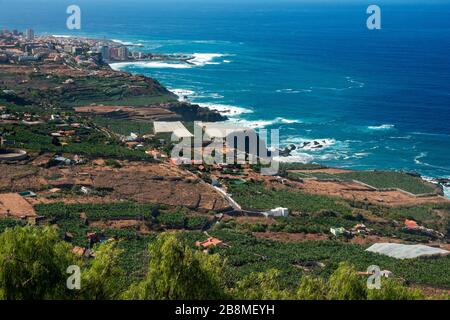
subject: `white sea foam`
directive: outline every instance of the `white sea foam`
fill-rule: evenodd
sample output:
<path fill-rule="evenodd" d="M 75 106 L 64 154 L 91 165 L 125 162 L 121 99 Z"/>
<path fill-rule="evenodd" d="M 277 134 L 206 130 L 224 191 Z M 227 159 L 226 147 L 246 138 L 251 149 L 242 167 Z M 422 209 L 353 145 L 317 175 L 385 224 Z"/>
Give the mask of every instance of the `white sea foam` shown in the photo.
<path fill-rule="evenodd" d="M 250 109 L 247 109 L 247 108 L 230 105 L 223 104 L 207 103 L 201 103 L 193 102 L 193 103 L 205 108 L 209 108 L 211 110 L 215 110 L 224 115 L 224 116 L 228 116 L 231 117 L 240 115 L 241 114 L 250 113 L 254 112 Z"/>
<path fill-rule="evenodd" d="M 51 35 L 52 37 L 59 38 L 71 38 L 74 36 L 66 35 Z"/>
<path fill-rule="evenodd" d="M 286 157 L 274 157 L 274 161 L 275 160 L 279 162 L 290 163 L 309 163 L 313 161 L 314 159 L 314 157 L 308 154 L 304 153 L 295 153 L 297 154 Z"/>
<path fill-rule="evenodd" d="M 116 39 L 112 39 L 112 41 L 123 45 L 126 46 L 143 46 L 143 44 L 141 43 L 134 43 L 129 41 L 125 41 Z"/>
<path fill-rule="evenodd" d="M 254 128 L 263 128 L 274 125 L 280 124 L 284 124 L 301 123 L 301 121 L 299 120 L 286 119 L 281 117 L 277 117 L 277 118 L 270 120 L 258 120 L 236 119 L 230 119 L 230 121 L 236 124 L 242 125 L 243 127 Z"/>
<path fill-rule="evenodd" d="M 375 126 L 368 126 L 367 128 L 371 130 L 391 130 L 395 128 L 396 127 L 392 124 L 381 124 L 383 125 Z"/>
<path fill-rule="evenodd" d="M 410 135 L 406 135 L 408 136 L 392 136 L 388 138 L 393 139 L 404 139 L 408 140 L 412 138 L 412 136 Z"/>
<path fill-rule="evenodd" d="M 307 93 L 312 92 L 312 89 L 295 89 L 288 88 L 284 89 L 280 89 L 276 90 L 277 93 L 294 94 L 303 93 Z"/>
<path fill-rule="evenodd" d="M 288 124 L 299 123 L 303 122 L 301 120 L 293 119 L 287 119 L 285 118 L 279 117 L 274 120 L 277 122 Z"/>
<path fill-rule="evenodd" d="M 422 152 L 414 158 L 414 162 L 417 164 L 423 164 L 421 165 L 426 164 L 424 163 L 421 161 L 419 160 L 423 158 L 424 158 L 429 154 L 426 152 Z"/>
<path fill-rule="evenodd" d="M 173 63 L 158 61 L 138 61 L 134 62 L 123 62 L 111 63 L 110 66 L 113 70 L 121 70 L 129 66 L 135 66 L 143 68 L 160 68 L 158 69 L 165 68 L 186 69 L 190 68 L 193 66 L 183 63 Z"/>
<path fill-rule="evenodd" d="M 360 153 L 355 153 L 353 154 L 354 158 L 360 159 L 368 156 L 369 154 L 370 156 L 370 153 L 362 152 Z"/>
<path fill-rule="evenodd" d="M 178 95 L 184 95 L 191 96 L 195 94 L 195 91 L 188 89 L 178 89 L 174 88 L 176 89 L 170 89 L 170 91 Z"/>
<path fill-rule="evenodd" d="M 131 66 L 135 66 L 143 68 L 154 68 L 161 69 L 168 68 L 183 69 L 187 69 L 195 67 L 201 67 L 206 65 L 219 64 L 221 62 L 214 62 L 214 59 L 224 56 L 223 54 L 213 53 L 194 53 L 188 63 L 183 61 L 138 61 L 110 63 L 111 69 L 117 70 L 121 70 L 126 67 Z"/>
<path fill-rule="evenodd" d="M 345 77 L 347 82 L 350 84 L 346 87 L 338 88 L 334 87 L 330 87 L 314 86 L 309 87 L 309 90 L 317 89 L 322 90 L 341 91 L 349 90 L 350 89 L 363 88 L 365 85 L 365 83 L 352 79 L 354 78 L 349 77 Z"/>
<path fill-rule="evenodd" d="M 434 177 L 422 176 L 422 179 L 426 181 L 434 184 L 439 185 L 439 184 Z M 444 192 L 444 196 L 450 199 L 450 187 L 440 184 L 442 187 Z M 444 178 L 450 178 L 450 176 L 445 176 L 447 177 L 441 177 Z"/>
<path fill-rule="evenodd" d="M 195 98 L 205 98 L 220 99 L 224 98 L 224 96 L 218 93 L 203 93 L 199 94 L 196 94 Z"/>
<path fill-rule="evenodd" d="M 178 96 L 180 98 L 177 100 L 181 101 L 185 101 L 186 100 L 185 97 L 190 97 L 194 95 L 195 93 L 195 91 L 187 89 L 181 89 L 173 88 L 169 88 L 170 91 Z"/>
<path fill-rule="evenodd" d="M 208 92 L 196 92 L 192 90 L 188 89 L 179 88 L 169 88 L 170 91 L 179 96 L 179 100 L 185 101 L 184 100 L 186 99 L 183 98 L 187 97 L 190 99 L 200 99 L 198 98 L 205 99 L 209 99 L 207 98 L 216 99 L 221 99 L 225 97 L 219 94 L 220 93 Z"/>
<path fill-rule="evenodd" d="M 299 148 L 300 150 L 313 151 L 318 151 L 336 144 L 336 140 L 327 138 L 324 138 L 320 139 L 314 139 L 312 140 L 302 139 L 299 144 Z"/>
<path fill-rule="evenodd" d="M 443 186 L 443 189 L 445 197 L 449 198 L 450 200 L 450 187 Z"/>
<path fill-rule="evenodd" d="M 435 133 L 419 132 L 411 132 L 411 134 L 418 135 L 433 136 L 446 137 L 450 137 L 450 135 L 449 134 L 439 133 Z"/>
<path fill-rule="evenodd" d="M 246 108 L 232 105 L 215 103 L 197 102 L 195 100 L 191 102 L 200 106 L 200 107 L 207 108 L 211 110 L 215 110 L 222 114 L 222 115 L 227 116 L 230 118 L 238 116 L 242 114 L 254 112 L 250 109 Z M 175 94 L 179 97 L 178 101 L 186 101 L 185 97 L 192 99 L 199 98 L 212 98 L 217 99 L 224 97 L 216 93 L 204 94 L 203 93 L 199 95 L 198 93 L 190 89 L 178 88 L 169 88 L 170 91 Z"/>
<path fill-rule="evenodd" d="M 219 58 L 224 56 L 223 54 L 215 53 L 194 53 L 193 55 L 193 59 L 190 59 L 189 62 L 197 66 L 211 65 L 216 64 L 216 65 L 221 63 L 219 62 L 214 62 L 214 59 Z"/>
<path fill-rule="evenodd" d="M 352 85 L 348 87 L 348 89 L 359 88 L 363 88 L 365 85 L 365 83 L 355 80 L 354 79 L 350 77 L 346 77 L 347 81 Z"/>

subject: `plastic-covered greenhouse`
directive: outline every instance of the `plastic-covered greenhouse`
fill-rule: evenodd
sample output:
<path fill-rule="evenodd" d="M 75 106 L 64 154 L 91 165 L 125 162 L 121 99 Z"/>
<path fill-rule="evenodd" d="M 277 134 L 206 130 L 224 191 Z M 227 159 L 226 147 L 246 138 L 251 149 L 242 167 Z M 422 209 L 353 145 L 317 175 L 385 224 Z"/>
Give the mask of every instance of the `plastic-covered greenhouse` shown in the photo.
<path fill-rule="evenodd" d="M 391 257 L 399 259 L 408 259 L 420 257 L 425 256 L 446 255 L 450 253 L 449 251 L 438 248 L 428 246 L 424 245 L 408 245 L 393 243 L 377 243 L 365 250 L 372 252 L 382 254 Z"/>

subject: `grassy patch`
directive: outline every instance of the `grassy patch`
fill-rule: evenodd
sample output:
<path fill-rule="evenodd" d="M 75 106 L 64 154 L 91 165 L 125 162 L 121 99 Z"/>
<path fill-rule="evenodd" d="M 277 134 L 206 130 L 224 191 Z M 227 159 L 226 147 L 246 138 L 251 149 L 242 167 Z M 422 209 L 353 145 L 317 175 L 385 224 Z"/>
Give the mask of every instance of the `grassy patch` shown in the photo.
<path fill-rule="evenodd" d="M 113 132 L 117 134 L 124 135 L 128 135 L 132 132 L 142 135 L 151 133 L 153 130 L 153 123 L 132 121 L 130 120 L 124 120 L 112 119 L 104 117 L 94 117 L 93 120 L 97 125 L 104 127 Z"/>
<path fill-rule="evenodd" d="M 46 217 L 59 219 L 62 218 L 75 218 L 79 217 L 81 213 L 84 213 L 88 219 L 92 219 L 96 220 L 101 219 L 131 219 L 129 218 L 138 219 L 142 218 L 145 219 L 150 219 L 160 207 L 159 205 L 151 204 L 140 204 L 133 202 L 117 202 L 119 203 L 96 204 L 75 204 L 67 205 L 63 203 L 41 204 L 36 205 L 35 208 L 38 215 L 41 215 Z"/>
<path fill-rule="evenodd" d="M 64 146 L 59 146 L 52 143 L 53 139 L 49 133 L 59 130 L 52 125 L 43 125 L 28 127 L 21 125 L 8 125 L 4 128 L 10 133 L 8 138 L 16 142 L 16 147 L 23 148 L 28 150 L 41 151 L 60 153 L 66 153 L 79 154 L 91 157 L 99 157 L 123 159 L 138 160 L 152 160 L 143 150 L 132 150 L 122 145 L 116 140 L 108 138 L 103 134 L 95 130 L 77 129 L 77 136 L 81 138 L 81 142 L 72 141 L 69 139 L 68 144 Z"/>
<path fill-rule="evenodd" d="M 292 191 L 288 189 L 273 190 L 265 188 L 261 183 L 248 183 L 244 185 L 229 185 L 229 191 L 233 197 L 243 208 L 248 209 L 265 210 L 277 207 L 286 207 L 291 211 L 305 213 L 314 213 L 323 210 L 327 210 L 345 214 L 351 213 L 351 210 L 347 203 L 336 198 L 319 195 L 314 195 L 297 191 Z"/>

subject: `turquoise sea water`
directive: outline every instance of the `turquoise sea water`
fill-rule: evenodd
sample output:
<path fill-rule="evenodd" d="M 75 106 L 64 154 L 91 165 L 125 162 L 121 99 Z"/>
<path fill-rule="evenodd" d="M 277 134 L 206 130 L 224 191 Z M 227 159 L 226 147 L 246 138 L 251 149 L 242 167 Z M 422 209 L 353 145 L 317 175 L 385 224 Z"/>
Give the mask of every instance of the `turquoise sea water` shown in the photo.
<path fill-rule="evenodd" d="M 450 1 L 404 3 L 400 2 L 378 2 L 382 10 L 382 30 L 371 31 L 366 28 L 366 1 L 311 3 L 299 1 L 227 1 L 99 1 L 4 1 L 0 2 L 0 27 L 19 28 L 32 27 L 39 33 L 104 37 L 142 45 L 138 50 L 166 53 L 197 53 L 194 66 L 148 63 L 116 65 L 120 69 L 154 77 L 169 88 L 188 96 L 190 100 L 222 110 L 234 110 L 233 121 L 253 126 L 279 129 L 283 144 L 319 139 L 326 141 L 327 146 L 320 150 L 296 150 L 291 159 L 359 169 L 400 169 L 419 172 L 429 177 L 450 177 Z M 70 31 L 65 28 L 67 4 L 79 4 L 82 10 L 82 30 Z"/>

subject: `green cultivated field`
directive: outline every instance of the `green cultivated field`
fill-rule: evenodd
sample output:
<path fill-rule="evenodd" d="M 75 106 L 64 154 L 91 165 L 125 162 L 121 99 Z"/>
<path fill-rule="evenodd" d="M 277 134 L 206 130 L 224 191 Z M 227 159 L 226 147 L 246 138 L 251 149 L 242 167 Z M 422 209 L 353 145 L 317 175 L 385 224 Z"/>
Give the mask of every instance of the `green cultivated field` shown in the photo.
<path fill-rule="evenodd" d="M 74 243 L 78 245 L 87 245 L 86 233 L 90 231 L 106 231 L 89 227 L 87 223 L 81 219 L 82 212 L 89 221 L 105 220 L 125 220 L 129 219 L 138 220 L 143 220 L 147 225 L 156 229 L 178 229 L 201 230 L 210 225 L 210 220 L 204 216 L 197 216 L 189 215 L 176 208 L 170 208 L 164 205 L 152 204 L 143 204 L 132 202 L 115 202 L 117 203 L 97 204 L 72 204 L 68 205 L 63 203 L 39 204 L 34 207 L 38 215 L 47 218 L 49 222 L 55 223 L 59 226 L 61 235 L 67 232 L 74 234 Z M 117 233 L 120 237 L 133 238 L 138 237 L 138 232 L 133 228 L 128 228 L 124 229 L 107 229 L 105 234 L 112 234 Z"/>
<path fill-rule="evenodd" d="M 120 120 L 102 117 L 94 117 L 93 120 L 97 125 L 104 127 L 113 132 L 119 134 L 124 135 L 128 135 L 132 132 L 142 135 L 148 134 L 153 132 L 153 123 L 147 122 L 140 122 L 129 120 Z"/>
<path fill-rule="evenodd" d="M 262 210 L 272 209 L 276 207 L 285 207 L 292 211 L 304 213 L 314 213 L 323 210 L 327 210 L 342 213 L 351 213 L 351 210 L 347 203 L 337 198 L 325 196 L 308 194 L 299 191 L 281 190 L 267 190 L 261 183 L 250 183 L 244 184 L 233 184 L 229 185 L 229 192 L 233 197 L 243 208 L 251 210 L 251 209 Z"/>
<path fill-rule="evenodd" d="M 75 204 L 67 205 L 63 203 L 41 204 L 35 205 L 36 212 L 40 215 L 51 218 L 79 218 L 80 213 L 85 213 L 88 219 L 114 219 L 121 218 L 125 219 L 129 218 L 133 218 L 137 219 L 142 218 L 152 218 L 152 212 L 159 209 L 161 206 L 150 204 L 140 204 L 133 202 L 116 202 L 118 203 L 98 204 Z"/>
<path fill-rule="evenodd" d="M 414 283 L 426 284 L 446 287 L 450 287 L 450 256 L 424 259 L 415 259 L 399 260 L 385 256 L 365 251 L 368 246 L 349 244 L 333 241 L 309 241 L 298 243 L 285 243 L 267 240 L 260 240 L 248 234 L 226 229 L 211 232 L 210 234 L 219 238 L 227 243 L 230 247 L 216 248 L 217 252 L 226 258 L 230 268 L 227 276 L 231 282 L 255 271 L 262 272 L 272 268 L 280 270 L 287 285 L 295 285 L 303 274 L 314 274 L 327 277 L 335 270 L 339 262 L 346 261 L 355 265 L 360 271 L 364 271 L 371 265 L 378 265 L 382 270 L 386 269 L 392 271 L 396 277 L 400 277 Z M 323 262 L 323 267 L 318 266 L 309 272 L 305 271 L 300 267 L 312 262 Z"/>
<path fill-rule="evenodd" d="M 83 141 L 75 142 L 69 141 L 68 145 L 62 146 L 57 146 L 52 143 L 52 138 L 49 134 L 59 129 L 52 125 L 38 125 L 31 127 L 27 127 L 24 125 L 6 125 L 2 127 L 10 133 L 9 138 L 15 141 L 17 147 L 35 151 L 60 152 L 85 155 L 91 157 L 100 157 L 135 160 L 150 160 L 152 159 L 141 150 L 133 150 L 121 145 L 118 141 L 107 137 L 102 133 L 94 129 L 89 131 L 78 129 L 77 133 Z"/>

